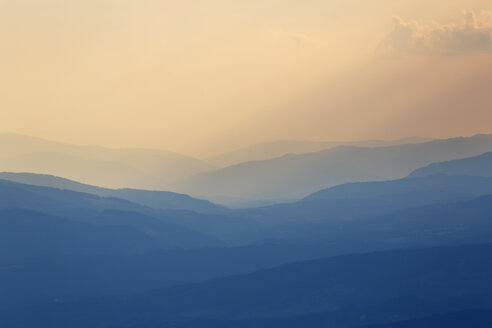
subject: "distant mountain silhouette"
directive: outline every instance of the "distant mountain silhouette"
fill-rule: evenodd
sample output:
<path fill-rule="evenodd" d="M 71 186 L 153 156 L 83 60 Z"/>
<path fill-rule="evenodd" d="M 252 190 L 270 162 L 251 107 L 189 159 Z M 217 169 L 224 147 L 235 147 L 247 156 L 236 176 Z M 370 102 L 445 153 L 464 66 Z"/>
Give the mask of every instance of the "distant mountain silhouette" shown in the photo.
<path fill-rule="evenodd" d="M 334 244 L 356 242 L 371 242 L 391 248 L 460 243 L 472 242 L 474 240 L 486 241 L 492 237 L 492 227 L 489 214 L 492 210 L 492 195 L 486 195 L 468 201 L 431 204 L 413 207 L 411 203 L 385 201 L 381 199 L 368 199 L 341 201 L 300 203 L 300 208 L 296 204 L 280 206 L 252 211 L 269 226 L 253 229 L 232 234 L 227 240 L 231 243 L 296 243 L 305 244 L 323 240 L 330 241 Z M 372 248 L 368 244 L 367 249 Z"/>
<path fill-rule="evenodd" d="M 453 200 L 482 195 L 492 194 L 491 186 L 492 179 L 472 176 L 460 175 L 451 175 L 438 174 L 421 177 L 412 177 L 396 180 L 369 182 L 349 183 L 333 187 L 316 192 L 312 194 L 297 203 L 321 201 L 349 200 L 370 199 L 384 199 L 389 202 L 396 201 L 401 201 L 405 202 L 407 206 L 427 204 L 443 201 L 448 202 Z"/>
<path fill-rule="evenodd" d="M 46 175 L 30 173 L 22 173 L 0 172 L 0 179 L 7 180 L 29 185 L 42 186 L 93 194 L 103 197 L 111 197 L 120 198 L 154 208 L 182 210 L 190 210 L 205 213 L 219 213 L 225 210 L 222 206 L 216 205 L 208 201 L 194 198 L 187 195 L 164 191 L 158 191 L 131 189 L 113 189 L 98 187 L 77 182 L 67 179 L 50 175 Z"/>
<path fill-rule="evenodd" d="M 342 145 L 346 145 L 364 147 L 378 147 L 403 144 L 421 143 L 430 141 L 432 139 L 415 137 L 410 137 L 397 140 L 368 140 L 348 142 L 321 142 L 294 140 L 283 140 L 271 142 L 265 142 L 256 144 L 246 147 L 207 158 L 206 161 L 215 166 L 222 167 L 238 164 L 244 162 L 264 160 L 283 156 L 287 154 L 299 154 L 318 151 Z"/>
<path fill-rule="evenodd" d="M 235 232 L 262 226 L 260 221 L 239 216 L 232 216 L 233 212 L 229 211 L 225 214 L 202 214 L 187 210 L 173 210 L 157 209 L 145 206 L 119 198 L 97 196 L 97 195 L 53 188 L 23 184 L 5 180 L 0 180 L 0 193 L 5 196 L 0 197 L 0 209 L 19 208 L 29 209 L 82 221 L 89 220 L 105 211 L 122 211 L 139 213 L 156 218 L 165 222 L 179 225 L 202 233 L 222 239 L 222 236 Z M 210 246 L 217 246 L 217 238 Z M 138 219 L 134 222 L 138 227 Z"/>
<path fill-rule="evenodd" d="M 353 243 L 357 240 L 354 236 L 359 235 L 357 242 L 394 245 L 391 241 L 391 233 L 403 233 L 398 220 L 380 221 L 383 216 L 395 215 L 400 211 L 414 207 L 420 211 L 415 217 L 427 217 L 428 221 L 417 221 L 423 224 L 438 222 L 436 228 L 449 229 L 450 221 L 435 221 L 443 219 L 423 205 L 452 207 L 454 202 L 459 202 L 456 206 L 464 206 L 465 202 L 481 195 L 492 194 L 492 178 L 438 175 L 424 178 L 410 178 L 392 181 L 343 185 L 316 193 L 296 203 L 277 205 L 255 209 L 228 211 L 226 215 L 204 215 L 189 211 L 176 211 L 154 209 L 117 198 L 100 197 L 96 195 L 52 188 L 35 186 L 0 180 L 0 190 L 5 196 L 0 199 L 0 208 L 24 208 L 61 216 L 80 221 L 98 224 L 123 224 L 160 238 L 177 248 L 189 248 L 221 245 L 220 239 L 232 245 L 242 245 L 261 242 L 292 243 L 306 243 L 324 240 L 345 244 Z M 470 224 L 475 236 L 487 232 L 474 219 L 465 223 Z M 389 222 L 395 222 L 394 231 L 387 229 L 387 235 L 373 235 Z M 469 238 L 462 229 L 458 234 L 448 234 L 449 238 Z M 476 202 L 475 205 L 487 210 L 487 203 Z M 408 245 L 416 245 L 417 241 L 410 239 Z M 453 216 L 460 212 L 452 210 L 449 215 Z M 337 232 L 342 226 L 344 233 Z M 428 232 L 431 239 L 433 229 Z M 443 239 L 435 237 L 436 242 Z"/>
<path fill-rule="evenodd" d="M 107 189 L 53 176 L 28 173 L 0 173 L 0 328 L 87 328 L 217 328 L 328 327 L 333 328 L 488 327 L 492 320 L 492 193 L 491 156 L 492 136 L 478 135 L 473 137 L 434 141 L 420 144 L 369 148 L 344 146 L 318 152 L 242 164 L 212 172 L 214 190 L 232 190 L 231 199 L 266 196 L 278 191 L 286 198 L 301 194 L 314 187 L 354 178 L 362 180 L 317 189 L 299 200 L 288 203 L 236 210 L 172 192 L 129 189 Z M 386 175 L 397 180 L 364 181 Z M 252 165 L 257 178 L 243 174 L 251 171 Z"/>
<path fill-rule="evenodd" d="M 119 188 L 125 187 L 163 190 L 173 182 L 199 172 L 209 171 L 213 167 L 200 160 L 174 153 L 160 150 L 140 149 L 111 149 L 102 147 L 73 145 L 49 141 L 37 138 L 14 134 L 0 134 L 0 171 L 19 172 L 28 172 L 61 176 L 78 181 L 104 187 Z"/>
<path fill-rule="evenodd" d="M 492 150 L 492 135 L 477 135 L 473 137 L 431 141 L 426 143 L 385 147 L 369 148 L 341 146 L 318 152 L 296 155 L 290 155 L 268 160 L 243 163 L 207 173 L 198 174 L 182 181 L 176 185 L 176 190 L 203 197 L 225 196 L 256 199 L 302 198 L 318 190 L 344 183 L 351 182 L 371 181 L 403 178 L 416 169 L 435 162 L 475 156 Z"/>
<path fill-rule="evenodd" d="M 318 196 L 299 203 L 307 207 L 295 216 L 292 208 L 277 213 L 277 218 L 272 211 L 263 213 L 262 221 L 271 220 L 270 227 L 261 229 L 246 225 L 251 231 L 240 231 L 238 236 L 231 236 L 230 242 L 245 239 L 259 244 L 245 247 L 199 249 L 175 252 L 166 251 L 137 257 L 103 257 L 82 259 L 71 257 L 45 263 L 22 263 L 21 267 L 10 270 L 9 284 L 16 292 L 18 302 L 45 301 L 55 298 L 73 299 L 115 293 L 136 291 L 223 276 L 228 274 L 243 273 L 283 263 L 325 256 L 398 248 L 434 245 L 452 245 L 490 241 L 492 236 L 490 217 L 492 210 L 492 196 L 484 196 L 465 202 L 434 204 L 418 207 L 411 207 L 416 201 L 410 198 L 407 203 L 395 200 L 393 207 L 389 201 L 378 211 L 388 213 L 375 216 L 372 205 L 380 197 L 385 198 L 390 185 L 398 193 L 410 195 L 409 190 L 428 195 L 439 191 L 431 191 L 437 186 L 448 192 L 462 185 L 464 192 L 487 192 L 487 182 L 479 188 L 472 189 L 471 185 L 480 186 L 479 181 L 488 181 L 490 187 L 491 179 L 466 176 L 449 176 L 444 175 L 379 183 L 362 183 L 376 188 L 365 188 L 366 195 L 356 193 L 353 200 L 342 202 L 336 213 L 334 206 L 319 209 L 319 216 L 308 217 L 307 211 L 313 208 L 313 201 L 331 202 Z M 190 233 L 175 233 L 177 228 L 141 213 L 107 210 L 96 215 L 86 215 L 83 222 L 107 226 L 120 225 L 132 227 L 164 242 L 176 244 L 159 246 L 175 249 L 177 244 L 197 248 L 204 238 Z M 37 294 L 31 293 L 29 298 L 25 299 L 22 287 L 36 276 L 44 276 L 49 273 L 50 280 L 39 279 L 35 282 L 41 286 L 53 285 L 52 289 Z M 339 197 L 348 197 L 336 187 L 327 191 L 334 205 L 340 202 Z M 83 288 L 69 283 L 71 281 L 90 281 L 91 285 Z M 129 276 L 124 275 L 107 282 L 108 274 L 117 276 L 119 272 L 127 272 Z M 82 276 L 72 267 L 86 267 Z M 362 196 L 366 197 L 373 196 L 374 200 L 360 202 Z M 385 207 L 398 208 L 404 206 L 401 210 L 391 212 Z M 3 303 L 11 304 L 13 299 L 7 298 Z M 357 184 L 345 186 L 353 188 Z M 429 193 L 425 193 L 425 188 L 429 188 Z M 251 212 L 252 217 L 259 214 Z M 345 212 L 352 216 L 348 219 Z"/>
<path fill-rule="evenodd" d="M 409 176 L 412 177 L 426 176 L 435 174 L 464 175 L 492 177 L 492 151 L 478 156 L 462 159 L 431 164 L 425 167 L 413 171 Z"/>
<path fill-rule="evenodd" d="M 247 217 L 255 217 L 270 222 L 304 221 L 338 219 L 351 219 L 375 216 L 406 208 L 438 203 L 447 203 L 473 199 L 478 196 L 492 194 L 492 178 L 452 175 L 435 175 L 431 176 L 384 181 L 351 183 L 336 186 L 318 191 L 297 202 L 273 205 L 260 208 L 256 208 L 234 211 L 240 215 Z"/>
<path fill-rule="evenodd" d="M 94 224 L 127 226 L 142 232 L 161 242 L 161 247 L 178 248 L 188 248 L 210 246 L 219 246 L 224 244 L 218 239 L 187 227 L 193 225 L 193 221 L 198 221 L 199 225 L 208 224 L 213 225 L 215 221 L 207 221 L 205 216 L 192 212 L 181 213 L 172 211 L 169 215 L 166 211 L 156 210 L 118 198 L 106 198 L 91 194 L 59 189 L 21 184 L 10 181 L 0 180 L 0 209 L 23 208 L 59 216 L 82 222 Z M 187 223 L 179 224 L 173 222 L 180 222 L 182 217 L 184 221 L 188 219 Z"/>
<path fill-rule="evenodd" d="M 430 248 L 418 250 L 377 252 L 368 254 L 350 255 L 289 264 L 244 275 L 228 277 L 195 284 L 160 289 L 133 296 L 99 298 L 73 303 L 63 303 L 0 314 L 0 323 L 4 328 L 34 326 L 55 328 L 60 327 L 145 327 L 147 322 L 201 320 L 203 324 L 188 327 L 213 327 L 213 325 L 203 325 L 205 319 L 246 319 L 266 317 L 286 317 L 323 313 L 331 313 L 330 327 L 349 327 L 414 318 L 420 316 L 453 311 L 471 306 L 478 307 L 491 306 L 492 280 L 492 246 L 488 244 L 450 248 Z M 162 325 L 159 327 L 172 327 L 172 325 Z"/>

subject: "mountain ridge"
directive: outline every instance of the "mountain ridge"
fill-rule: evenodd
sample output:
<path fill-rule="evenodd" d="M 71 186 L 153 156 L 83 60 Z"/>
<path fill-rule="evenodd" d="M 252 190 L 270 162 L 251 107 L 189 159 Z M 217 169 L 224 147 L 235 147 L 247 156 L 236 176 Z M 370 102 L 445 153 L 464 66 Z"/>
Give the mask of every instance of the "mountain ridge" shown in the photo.
<path fill-rule="evenodd" d="M 393 140 L 367 140 L 343 142 L 290 140 L 282 140 L 259 143 L 210 157 L 205 160 L 215 166 L 224 167 L 234 165 L 244 162 L 270 159 L 282 156 L 288 154 L 299 154 L 318 151 L 342 145 L 350 145 L 366 147 L 377 147 L 400 144 L 413 143 L 419 143 L 433 140 L 429 138 L 411 137 Z"/>
<path fill-rule="evenodd" d="M 124 327 L 125 323 L 142 324 L 149 321 L 208 319 L 248 319 L 266 317 L 277 318 L 326 312 L 343 314 L 334 323 L 333 327 L 347 327 L 347 322 L 351 322 L 351 327 L 370 322 L 359 315 L 359 309 L 368 309 L 381 304 L 388 304 L 397 298 L 417 298 L 427 302 L 433 302 L 445 306 L 432 309 L 430 313 L 454 308 L 447 303 L 454 299 L 462 299 L 461 303 L 466 304 L 476 299 L 479 305 L 491 304 L 489 299 L 480 300 L 475 296 L 492 293 L 492 286 L 489 278 L 492 268 L 491 243 L 454 247 L 440 247 L 409 250 L 396 250 L 335 257 L 292 263 L 248 274 L 231 276 L 198 283 L 165 288 L 128 296 L 99 298 L 80 302 L 53 304 L 42 307 L 21 310 L 8 314 L 0 313 L 0 321 L 4 327 L 27 327 L 29 322 L 50 323 L 51 328 L 63 327 L 68 324 L 74 328 L 98 325 L 97 327 Z M 404 318 L 412 315 L 414 308 L 406 310 Z M 391 320 L 392 312 L 386 312 L 386 320 Z"/>
<path fill-rule="evenodd" d="M 425 143 L 371 148 L 348 146 L 340 146 L 323 151 L 297 155 L 291 154 L 268 160 L 247 162 L 195 175 L 178 182 L 173 189 L 193 195 L 199 195 L 204 198 L 219 196 L 224 196 L 255 199 L 277 199 L 281 198 L 292 199 L 300 199 L 316 191 L 343 183 L 354 182 L 399 179 L 406 176 L 416 169 L 435 162 L 470 157 L 492 150 L 492 135 L 476 135 L 472 137 L 462 137 L 431 141 Z"/>
<path fill-rule="evenodd" d="M 26 173 L 0 172 L 0 179 L 31 185 L 49 187 L 64 190 L 69 190 L 92 194 L 104 197 L 112 197 L 119 198 L 155 208 L 183 210 L 191 210 L 206 213 L 217 213 L 224 212 L 225 208 L 219 205 L 214 204 L 206 200 L 197 199 L 185 194 L 181 194 L 168 191 L 131 189 L 129 188 L 113 189 L 95 186 L 52 175 L 31 173 Z"/>
<path fill-rule="evenodd" d="M 90 184 L 114 188 L 129 187 L 153 189 L 163 189 L 172 182 L 193 174 L 214 168 L 209 164 L 194 158 L 176 153 L 162 150 L 133 148 L 122 148 L 116 149 L 97 146 L 86 146 L 74 145 L 11 133 L 0 133 L 0 171 L 28 172 L 60 176 Z"/>
<path fill-rule="evenodd" d="M 457 174 L 490 177 L 492 177 L 492 152 L 487 152 L 477 156 L 454 160 L 429 164 L 429 165 L 418 169 L 409 174 L 409 177 L 417 177 L 435 174 L 444 174 L 455 175 Z"/>

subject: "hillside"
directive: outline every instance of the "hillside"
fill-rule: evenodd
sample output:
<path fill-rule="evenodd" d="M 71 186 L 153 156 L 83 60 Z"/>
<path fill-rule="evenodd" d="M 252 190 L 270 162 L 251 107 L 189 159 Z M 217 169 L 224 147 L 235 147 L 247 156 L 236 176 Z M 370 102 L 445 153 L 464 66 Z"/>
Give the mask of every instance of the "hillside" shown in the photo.
<path fill-rule="evenodd" d="M 289 155 L 269 160 L 248 162 L 205 173 L 199 174 L 184 180 L 177 184 L 174 190 L 202 197 L 223 196 L 256 199 L 302 198 L 316 191 L 343 183 L 398 179 L 406 176 L 416 169 L 435 162 L 450 160 L 478 155 L 488 151 L 492 151 L 492 135 L 478 135 L 468 138 L 458 138 L 443 140 L 437 140 L 425 143 L 372 148 L 342 146 L 318 152 L 296 155 Z"/>
<path fill-rule="evenodd" d="M 323 142 L 292 140 L 283 140 L 271 142 L 258 143 L 253 145 L 207 158 L 206 161 L 211 164 L 218 167 L 226 167 L 244 162 L 264 160 L 283 156 L 287 154 L 299 154 L 319 151 L 330 148 L 342 145 L 346 145 L 364 147 L 378 147 L 403 144 L 421 143 L 430 141 L 432 139 L 413 137 L 396 140 L 368 140 L 348 142 Z"/>
<path fill-rule="evenodd" d="M 81 146 L 49 141 L 42 139 L 15 134 L 2 133 L 0 137 L 0 171 L 15 172 L 26 172 L 55 175 L 94 185 L 115 188 L 134 188 L 163 190 L 173 182 L 191 175 L 209 170 L 213 167 L 202 161 L 175 153 L 160 150 L 142 149 L 114 149 L 92 146 Z"/>
<path fill-rule="evenodd" d="M 164 211 L 159 211 L 121 199 L 101 197 L 96 195 L 52 188 L 21 184 L 10 181 L 0 180 L 0 193 L 4 196 L 0 198 L 0 209 L 26 209 L 51 215 L 63 217 L 80 222 L 101 225 L 127 226 L 140 231 L 164 242 L 171 248 L 187 248 L 224 245 L 218 239 L 189 227 L 193 225 L 193 221 L 203 224 L 208 223 L 213 226 L 213 221 L 206 220 L 207 217 L 193 212 L 183 214 L 171 212 L 171 216 Z M 177 224 L 181 218 L 189 218 L 188 223 Z"/>
<path fill-rule="evenodd" d="M 127 297 L 109 297 L 73 303 L 64 303 L 0 314 L 0 322 L 5 328 L 49 324 L 53 328 L 70 326 L 74 328 L 83 327 L 143 327 L 150 322 L 202 319 L 247 319 L 253 317 L 283 317 L 324 312 L 331 312 L 331 327 L 354 327 L 358 325 L 407 319 L 423 312 L 416 304 L 428 304 L 426 309 L 427 315 L 449 311 L 470 304 L 477 306 L 486 306 L 490 304 L 490 298 L 479 296 L 492 294 L 492 285 L 489 278 L 492 273 L 492 249 L 490 244 L 449 248 L 432 248 L 417 250 L 380 252 L 368 254 L 352 255 L 294 263 L 250 274 L 229 277 L 201 283 L 167 288 Z M 406 301 L 400 308 L 395 301 L 406 297 L 421 301 Z"/>
<path fill-rule="evenodd" d="M 412 177 L 419 177 L 437 174 L 460 175 L 480 176 L 487 177 L 492 177 L 492 151 L 478 156 L 445 162 L 433 163 L 425 167 L 413 171 L 409 176 Z"/>
<path fill-rule="evenodd" d="M 81 183 L 67 179 L 55 176 L 30 173 L 22 173 L 0 172 L 0 179 L 2 179 L 29 185 L 49 187 L 59 189 L 68 190 L 97 195 L 103 197 L 113 197 L 123 199 L 143 205 L 155 208 L 179 210 L 188 210 L 205 213 L 217 213 L 224 212 L 225 208 L 205 200 L 196 199 L 184 194 L 180 194 L 166 191 L 140 190 L 136 189 L 113 189 L 98 187 Z"/>

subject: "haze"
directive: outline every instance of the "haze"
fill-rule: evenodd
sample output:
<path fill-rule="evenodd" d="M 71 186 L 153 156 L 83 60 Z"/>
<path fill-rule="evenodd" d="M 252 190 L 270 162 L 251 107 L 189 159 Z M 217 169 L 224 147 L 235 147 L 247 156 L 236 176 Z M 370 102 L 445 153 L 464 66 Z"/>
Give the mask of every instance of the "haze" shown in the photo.
<path fill-rule="evenodd" d="M 0 5 L 0 132 L 13 132 L 78 144 L 96 144 L 113 147 L 141 147 L 166 149 L 194 156 L 203 157 L 260 142 L 286 139 L 326 141 L 330 140 L 395 139 L 413 135 L 436 138 L 491 132 L 492 112 L 487 104 L 492 77 L 492 3 L 488 1 L 434 1 L 290 0 L 212 1 L 102 0 L 1 0 Z"/>

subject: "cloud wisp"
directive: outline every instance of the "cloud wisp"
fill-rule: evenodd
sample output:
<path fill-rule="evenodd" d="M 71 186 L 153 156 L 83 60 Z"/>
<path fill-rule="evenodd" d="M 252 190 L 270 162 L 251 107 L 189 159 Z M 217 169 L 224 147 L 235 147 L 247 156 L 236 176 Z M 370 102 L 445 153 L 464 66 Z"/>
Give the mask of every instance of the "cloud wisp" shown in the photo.
<path fill-rule="evenodd" d="M 453 55 L 462 53 L 477 52 L 492 52 L 492 12 L 487 11 L 483 11 L 478 14 L 474 12 L 463 12 L 461 18 L 458 22 L 447 24 L 441 24 L 423 25 L 418 22 L 405 20 L 400 17 L 394 17 L 394 28 L 380 44 L 378 50 L 381 54 L 389 56 L 400 56 L 407 53 L 416 54 Z"/>

